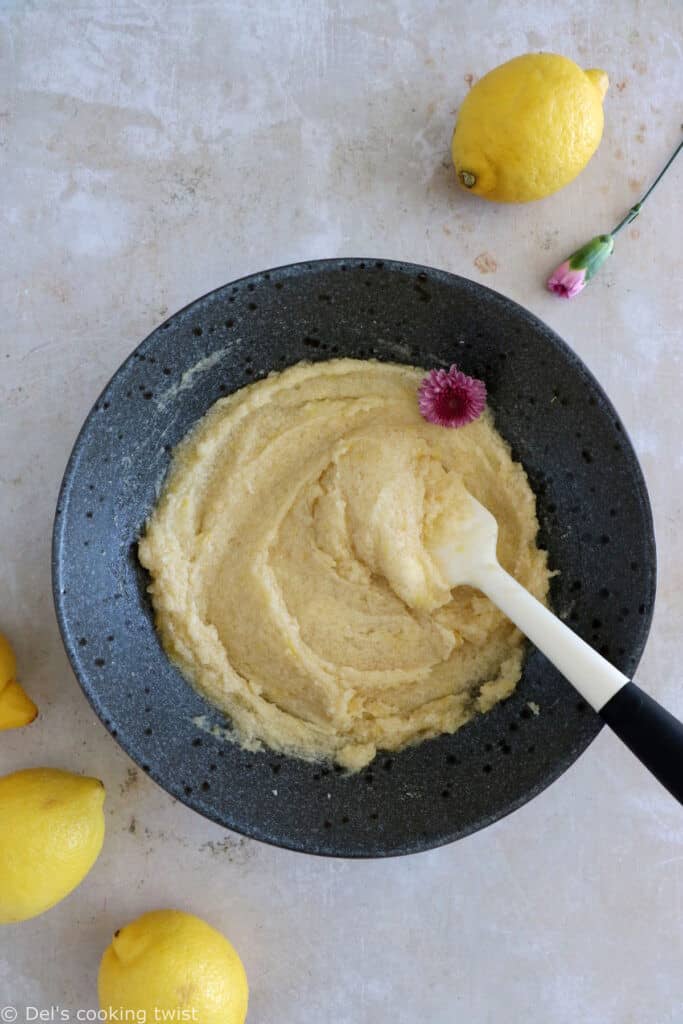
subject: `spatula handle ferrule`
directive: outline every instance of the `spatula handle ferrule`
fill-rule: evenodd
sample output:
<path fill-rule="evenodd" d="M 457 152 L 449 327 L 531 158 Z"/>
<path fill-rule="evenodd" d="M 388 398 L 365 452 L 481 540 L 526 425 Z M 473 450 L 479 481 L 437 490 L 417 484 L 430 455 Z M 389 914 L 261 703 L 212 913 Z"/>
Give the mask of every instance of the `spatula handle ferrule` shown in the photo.
<path fill-rule="evenodd" d="M 603 719 L 634 754 L 669 791 L 683 804 L 683 724 L 633 682 L 629 682 L 600 710 Z"/>

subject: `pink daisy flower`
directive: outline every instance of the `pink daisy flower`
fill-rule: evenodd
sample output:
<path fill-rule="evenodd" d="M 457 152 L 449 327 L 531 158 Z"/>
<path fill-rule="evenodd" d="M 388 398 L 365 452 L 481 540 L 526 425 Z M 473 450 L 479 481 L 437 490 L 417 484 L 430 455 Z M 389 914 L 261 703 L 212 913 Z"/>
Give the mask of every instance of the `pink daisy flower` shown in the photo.
<path fill-rule="evenodd" d="M 483 381 L 469 376 L 460 371 L 455 364 L 448 369 L 432 369 L 423 380 L 418 390 L 418 403 L 421 414 L 429 423 L 450 428 L 461 427 L 477 419 L 484 410 L 486 403 L 486 387 Z"/>

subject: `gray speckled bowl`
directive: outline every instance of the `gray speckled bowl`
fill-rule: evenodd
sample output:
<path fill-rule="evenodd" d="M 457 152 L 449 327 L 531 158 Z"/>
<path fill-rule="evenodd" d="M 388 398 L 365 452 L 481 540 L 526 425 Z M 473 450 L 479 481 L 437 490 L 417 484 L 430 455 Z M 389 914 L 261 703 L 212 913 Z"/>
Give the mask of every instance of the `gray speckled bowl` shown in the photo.
<path fill-rule="evenodd" d="M 271 843 L 311 853 L 359 857 L 411 853 L 454 840 L 497 820 L 543 790 L 580 755 L 600 729 L 600 721 L 538 651 L 530 652 L 518 690 L 510 699 L 458 731 L 391 756 L 382 755 L 355 777 L 265 751 L 251 754 L 193 724 L 202 715 L 210 727 L 224 724 L 221 715 L 190 687 L 164 654 L 155 632 L 145 578 L 136 558 L 136 541 L 156 498 L 174 446 L 216 399 L 268 373 L 305 359 L 319 360 L 341 355 L 436 366 L 457 362 L 464 371 L 486 379 L 497 425 L 523 463 L 538 498 L 541 538 L 556 570 L 551 596 L 554 609 L 626 674 L 633 674 L 647 637 L 655 591 L 655 549 L 648 498 L 636 457 L 611 404 L 586 368 L 549 328 L 513 302 L 475 283 L 435 270 L 397 262 L 348 259 L 299 264 L 261 273 L 216 290 L 181 311 L 151 334 L 114 375 L 86 420 L 67 466 L 55 520 L 53 555 L 54 597 L 65 646 L 77 677 L 100 718 L 134 760 L 171 794 L 224 826 Z"/>

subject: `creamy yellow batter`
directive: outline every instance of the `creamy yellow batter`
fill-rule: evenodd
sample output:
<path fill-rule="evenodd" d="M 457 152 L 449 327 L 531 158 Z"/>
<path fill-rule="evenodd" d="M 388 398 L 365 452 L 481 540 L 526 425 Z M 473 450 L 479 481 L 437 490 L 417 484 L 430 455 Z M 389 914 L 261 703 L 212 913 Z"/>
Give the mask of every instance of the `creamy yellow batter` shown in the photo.
<path fill-rule="evenodd" d="M 410 367 L 344 359 L 289 368 L 217 402 L 177 450 L 164 490 L 139 546 L 139 558 L 152 576 L 150 590 L 164 647 L 194 684 L 229 716 L 240 739 L 309 759 L 328 758 L 355 770 L 371 761 L 378 749 L 392 750 L 456 728 L 512 693 L 522 671 L 523 637 L 480 592 L 462 586 L 451 592 L 429 554 L 430 526 L 455 502 L 462 484 L 494 514 L 499 524 L 498 557 L 504 567 L 541 600 L 546 598 L 549 577 L 545 553 L 537 548 L 535 500 L 522 466 L 514 462 L 489 413 L 459 430 L 430 425 L 419 414 L 416 391 L 425 371 Z"/>

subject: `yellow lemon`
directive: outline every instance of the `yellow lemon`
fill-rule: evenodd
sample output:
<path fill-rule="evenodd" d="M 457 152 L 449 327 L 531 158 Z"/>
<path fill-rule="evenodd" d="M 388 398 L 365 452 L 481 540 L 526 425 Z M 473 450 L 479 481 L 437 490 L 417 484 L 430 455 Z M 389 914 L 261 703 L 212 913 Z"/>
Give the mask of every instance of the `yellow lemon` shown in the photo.
<path fill-rule="evenodd" d="M 0 730 L 19 728 L 27 725 L 34 721 L 38 714 L 38 710 L 36 706 L 17 681 L 13 680 L 8 682 L 0 692 Z"/>
<path fill-rule="evenodd" d="M 608 86 L 607 73 L 594 69 L 585 71 L 569 59 L 555 54 L 541 53 L 517 57 L 489 72 L 471 89 L 459 110 L 452 142 L 452 157 L 460 184 L 469 191 L 490 200 L 505 202 L 526 202 L 550 195 L 572 181 L 586 165 L 600 143 L 604 122 L 602 102 Z"/>
<path fill-rule="evenodd" d="M 0 777 L 0 924 L 18 922 L 41 914 L 68 895 L 89 872 L 101 850 L 104 834 L 103 804 L 105 793 L 103 784 L 98 780 L 48 768 L 33 768 Z"/>
<path fill-rule="evenodd" d="M 27 725 L 37 717 L 38 711 L 36 706 L 16 680 L 16 660 L 14 652 L 7 638 L 0 632 L 0 730 L 16 728 Z"/>
<path fill-rule="evenodd" d="M 243 1024 L 247 1014 L 248 990 L 246 974 L 237 952 L 224 936 L 198 917 L 176 910 L 160 910 L 146 913 L 116 932 L 101 961 L 98 982 L 100 1006 L 110 1020 L 120 1019 L 123 1010 L 146 1020 L 195 1021 L 199 1024 Z"/>
<path fill-rule="evenodd" d="M 16 658 L 12 647 L 7 637 L 0 633 L 0 691 L 9 682 L 15 679 L 16 675 Z"/>

